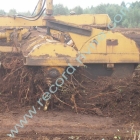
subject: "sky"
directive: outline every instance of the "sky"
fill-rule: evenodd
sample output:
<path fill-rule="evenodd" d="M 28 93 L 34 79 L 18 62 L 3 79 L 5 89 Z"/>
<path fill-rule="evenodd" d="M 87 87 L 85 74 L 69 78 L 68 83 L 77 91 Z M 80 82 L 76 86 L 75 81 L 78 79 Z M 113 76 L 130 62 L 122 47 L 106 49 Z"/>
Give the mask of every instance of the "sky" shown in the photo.
<path fill-rule="evenodd" d="M 54 2 L 54 4 L 64 4 L 62 5 L 66 6 L 71 9 L 75 7 L 76 6 L 82 6 L 80 7 L 85 8 L 89 6 L 96 6 L 100 4 L 108 3 L 113 4 L 121 4 L 122 1 L 126 2 L 124 3 L 139 1 L 137 0 L 113 0 L 115 1 L 111 0 L 92 0 L 94 1 L 90 0 L 53 0 Z M 18 13 L 19 12 L 23 12 L 30 11 L 32 12 L 34 9 L 38 1 L 39 0 L 0 0 L 0 9 L 2 9 L 6 11 L 7 13 L 9 10 L 10 9 L 16 9 Z"/>

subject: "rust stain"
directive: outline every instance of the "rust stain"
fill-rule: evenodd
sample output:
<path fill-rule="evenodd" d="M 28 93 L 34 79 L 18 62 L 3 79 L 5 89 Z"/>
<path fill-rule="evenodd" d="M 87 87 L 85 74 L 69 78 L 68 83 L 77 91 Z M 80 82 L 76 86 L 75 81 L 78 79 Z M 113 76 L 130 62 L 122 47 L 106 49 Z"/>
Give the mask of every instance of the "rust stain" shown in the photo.
<path fill-rule="evenodd" d="M 66 55 L 56 53 L 55 52 L 56 56 L 61 57 L 70 57 L 72 56 Z"/>
<path fill-rule="evenodd" d="M 41 55 L 38 57 L 43 58 L 47 58 L 51 56 L 48 54 L 44 54 L 46 55 Z"/>

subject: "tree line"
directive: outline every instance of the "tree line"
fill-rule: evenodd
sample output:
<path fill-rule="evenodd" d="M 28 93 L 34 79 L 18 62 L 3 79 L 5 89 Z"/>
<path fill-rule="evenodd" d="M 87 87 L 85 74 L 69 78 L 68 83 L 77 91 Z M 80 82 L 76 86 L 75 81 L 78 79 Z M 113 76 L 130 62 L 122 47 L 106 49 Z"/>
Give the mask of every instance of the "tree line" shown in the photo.
<path fill-rule="evenodd" d="M 53 11 L 54 9 L 54 15 L 69 15 L 70 13 L 70 11 L 76 11 L 74 12 L 78 15 L 83 14 L 108 14 L 112 20 L 113 22 L 114 20 L 115 15 L 120 14 L 120 10 L 121 10 L 123 6 L 126 6 L 126 3 L 124 2 L 122 2 L 121 5 L 115 4 L 101 4 L 95 7 L 93 6 L 88 7 L 83 9 L 82 7 L 78 6 L 74 7 L 73 9 L 69 9 L 69 8 L 62 5 L 63 4 L 58 4 L 54 5 Z M 125 13 L 126 14 L 125 16 L 119 24 L 116 24 L 120 27 L 133 28 L 139 28 L 140 26 L 140 2 L 136 1 L 137 2 L 133 2 L 132 4 Z M 0 15 L 8 15 L 21 14 L 27 16 L 31 16 L 31 15 L 30 11 L 21 13 L 16 13 L 18 12 L 14 9 L 11 9 L 7 14 L 4 10 L 0 10 Z"/>

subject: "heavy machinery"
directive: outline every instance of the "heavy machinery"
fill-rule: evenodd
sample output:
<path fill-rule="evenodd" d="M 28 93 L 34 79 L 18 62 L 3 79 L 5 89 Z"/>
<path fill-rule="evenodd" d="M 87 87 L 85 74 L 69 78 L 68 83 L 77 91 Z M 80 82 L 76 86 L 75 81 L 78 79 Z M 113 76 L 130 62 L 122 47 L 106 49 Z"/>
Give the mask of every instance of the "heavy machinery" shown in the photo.
<path fill-rule="evenodd" d="M 107 14 L 94 14 L 70 15 L 64 16 L 60 15 L 56 16 L 53 16 L 53 0 L 39 0 L 38 4 L 35 10 L 36 15 L 28 17 L 21 15 L 15 15 L 11 17 L 3 16 L 0 17 L 0 26 L 6 28 L 6 32 L 0 33 L 0 38 L 7 38 L 7 43 L 10 39 L 11 33 L 16 32 L 18 33 L 18 41 L 21 41 L 21 47 L 17 46 L 18 49 L 8 46 L 0 46 L 0 52 L 17 52 L 21 51 L 24 57 L 24 65 L 31 66 L 40 66 L 47 70 L 47 75 L 54 78 L 58 76 L 67 67 L 69 63 L 75 67 L 87 65 L 87 71 L 91 71 L 93 78 L 99 75 L 101 76 L 104 75 L 127 76 L 131 74 L 136 66 L 140 63 L 140 56 L 139 49 L 140 45 L 138 42 L 139 39 L 132 39 L 126 36 L 119 32 L 110 31 L 107 27 L 111 22 L 111 20 Z M 22 39 L 22 35 L 28 31 L 25 29 L 30 27 L 38 27 L 38 30 L 30 31 Z M 83 63 L 79 63 L 76 59 L 80 54 L 80 61 Z M 46 15 L 42 16 L 45 10 L 46 10 Z M 46 9 L 43 8 L 46 2 Z M 90 45 L 95 47 L 89 47 Z M 83 57 L 84 54 L 84 59 L 82 59 Z M 40 32 L 37 31 L 40 30 Z"/>

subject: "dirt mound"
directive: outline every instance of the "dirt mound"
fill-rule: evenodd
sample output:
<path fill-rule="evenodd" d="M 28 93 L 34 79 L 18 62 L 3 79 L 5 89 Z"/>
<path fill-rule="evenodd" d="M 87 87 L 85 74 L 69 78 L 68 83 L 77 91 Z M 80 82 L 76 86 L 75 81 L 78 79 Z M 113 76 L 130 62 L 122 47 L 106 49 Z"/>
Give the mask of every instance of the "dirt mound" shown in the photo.
<path fill-rule="evenodd" d="M 100 77 L 95 81 L 86 76 L 85 77 L 84 69 L 77 69 L 77 72 L 73 76 L 69 76 L 69 79 L 64 85 L 56 94 L 52 96 L 51 102 L 48 109 L 61 110 L 72 110 L 78 113 L 94 114 L 100 116 L 104 116 L 115 117 L 120 119 L 120 123 L 123 121 L 127 122 L 131 122 L 135 121 L 140 122 L 140 76 L 138 72 L 133 75 L 133 78 L 123 79 L 119 79 L 108 77 Z M 37 100 L 41 97 L 44 92 L 49 91 L 44 76 L 43 72 L 41 67 L 28 67 L 23 65 L 23 58 L 21 54 L 14 55 L 12 54 L 1 54 L 1 61 L 3 65 L 0 71 L 0 90 L 1 92 L 0 97 L 0 102 L 3 104 L 0 109 L 1 112 L 4 112 L 5 108 L 10 110 L 18 106 L 37 105 Z"/>
<path fill-rule="evenodd" d="M 131 29 L 130 27 L 130 29 L 126 28 L 127 29 L 123 28 L 119 28 L 115 29 L 116 32 L 120 32 L 121 33 L 128 38 L 132 39 L 133 40 L 137 43 L 138 47 L 140 47 L 140 29 L 138 28 L 134 29 L 136 28 Z"/>

